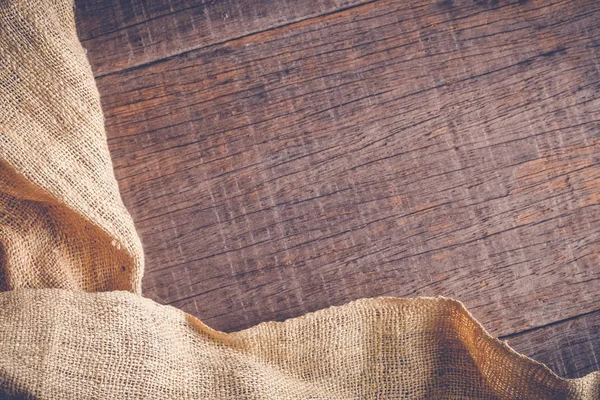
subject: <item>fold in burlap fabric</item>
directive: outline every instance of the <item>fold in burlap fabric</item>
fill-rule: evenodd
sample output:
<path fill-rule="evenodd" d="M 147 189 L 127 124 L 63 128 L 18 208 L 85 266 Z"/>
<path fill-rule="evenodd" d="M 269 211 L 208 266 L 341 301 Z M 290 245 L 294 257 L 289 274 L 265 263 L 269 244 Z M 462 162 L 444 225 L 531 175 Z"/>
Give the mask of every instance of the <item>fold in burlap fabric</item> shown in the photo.
<path fill-rule="evenodd" d="M 139 296 L 144 256 L 130 217 L 122 204 L 107 148 L 98 93 L 85 54 L 76 36 L 72 6 L 69 0 L 0 0 L 0 285 L 0 398 L 78 399 L 252 399 L 458 398 L 521 399 L 598 399 L 600 388 L 599 372 L 577 380 L 561 379 L 542 365 L 520 355 L 487 334 L 459 302 L 447 299 L 370 299 L 324 310 L 282 323 L 265 323 L 239 333 L 227 334 L 210 329 L 194 317 Z"/>

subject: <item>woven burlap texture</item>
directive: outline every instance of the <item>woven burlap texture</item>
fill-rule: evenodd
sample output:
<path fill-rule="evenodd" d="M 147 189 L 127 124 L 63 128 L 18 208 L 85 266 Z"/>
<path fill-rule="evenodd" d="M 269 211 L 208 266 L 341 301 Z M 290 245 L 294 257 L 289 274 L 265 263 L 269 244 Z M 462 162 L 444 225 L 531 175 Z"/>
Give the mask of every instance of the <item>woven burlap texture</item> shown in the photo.
<path fill-rule="evenodd" d="M 313 313 L 281 323 L 264 323 L 232 335 L 212 330 L 194 317 L 172 307 L 160 305 L 140 295 L 144 253 L 130 217 L 121 200 L 108 151 L 99 97 L 85 52 L 77 38 L 72 5 L 70 0 L 0 0 L 0 289 L 0 398 L 71 399 L 404 399 L 598 399 L 600 388 L 600 372 L 575 380 L 562 379 L 541 364 L 518 354 L 486 333 L 458 301 L 440 298 L 402 299 L 384 298 L 363 300 Z"/>

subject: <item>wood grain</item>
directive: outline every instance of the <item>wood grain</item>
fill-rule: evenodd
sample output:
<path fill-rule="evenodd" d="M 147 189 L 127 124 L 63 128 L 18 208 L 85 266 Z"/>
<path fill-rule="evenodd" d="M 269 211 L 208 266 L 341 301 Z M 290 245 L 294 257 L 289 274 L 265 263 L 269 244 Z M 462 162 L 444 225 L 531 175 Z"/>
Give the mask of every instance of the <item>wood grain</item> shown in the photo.
<path fill-rule="evenodd" d="M 560 376 L 570 378 L 578 378 L 600 369 L 600 312 L 596 311 L 590 314 L 581 316 L 562 322 L 551 324 L 545 327 L 524 332 L 505 338 L 509 345 L 522 354 L 526 354 L 537 361 L 545 364 Z"/>
<path fill-rule="evenodd" d="M 544 356 L 580 330 L 570 319 L 599 309 L 600 140 L 599 8 L 595 1 L 379 1 L 251 34 L 238 19 L 211 38 L 215 44 L 172 57 L 98 78 L 112 154 L 123 196 L 141 234 L 147 254 L 145 295 L 196 315 L 215 328 L 229 331 L 244 328 L 265 320 L 282 319 L 361 297 L 443 295 L 461 299 L 493 335 L 509 335 L 526 330 L 513 339 L 527 354 Z M 552 324 L 566 319 L 560 334 L 545 344 L 534 338 L 554 336 Z M 108 52 L 90 51 L 92 65 L 101 65 Z M 580 349 L 598 345 L 590 335 Z"/>
<path fill-rule="evenodd" d="M 90 59 L 95 75 L 100 76 L 155 61 L 195 49 L 295 22 L 312 18 L 373 1 L 369 0 L 271 0 L 250 1 L 230 0 L 143 0 L 131 1 L 109 0 L 88 0 L 75 2 L 80 38 L 84 47 L 93 55 Z"/>

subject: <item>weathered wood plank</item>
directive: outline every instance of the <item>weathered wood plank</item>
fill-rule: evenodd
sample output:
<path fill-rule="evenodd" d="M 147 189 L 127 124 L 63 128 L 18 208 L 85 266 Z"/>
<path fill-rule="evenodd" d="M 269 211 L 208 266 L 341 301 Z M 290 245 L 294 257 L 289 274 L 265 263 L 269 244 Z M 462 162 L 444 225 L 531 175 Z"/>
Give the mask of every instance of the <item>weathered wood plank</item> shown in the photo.
<path fill-rule="evenodd" d="M 461 299 L 493 334 L 505 335 L 598 309 L 600 193 L 599 32 L 597 23 L 600 5 L 593 1 L 441 2 L 383 1 L 230 41 L 139 68 L 97 79 L 107 119 L 109 142 L 123 195 L 143 238 L 147 254 L 146 295 L 193 313 L 217 329 L 236 330 L 264 320 L 281 319 L 360 297 L 444 295 Z"/>
<path fill-rule="evenodd" d="M 526 354 L 537 361 L 545 364 L 559 376 L 570 378 L 578 378 L 592 372 L 600 370 L 600 310 L 593 313 L 562 322 L 557 323 L 531 331 L 521 333 L 505 338 L 509 345 L 522 354 Z"/>
<path fill-rule="evenodd" d="M 90 59 L 95 76 L 100 76 L 155 61 L 181 53 L 294 22 L 311 18 L 373 1 L 369 0 L 272 0 L 249 1 L 229 0 L 135 0 L 129 1 L 107 0 L 76 1 L 76 11 L 80 38 L 85 48 L 93 55 Z"/>

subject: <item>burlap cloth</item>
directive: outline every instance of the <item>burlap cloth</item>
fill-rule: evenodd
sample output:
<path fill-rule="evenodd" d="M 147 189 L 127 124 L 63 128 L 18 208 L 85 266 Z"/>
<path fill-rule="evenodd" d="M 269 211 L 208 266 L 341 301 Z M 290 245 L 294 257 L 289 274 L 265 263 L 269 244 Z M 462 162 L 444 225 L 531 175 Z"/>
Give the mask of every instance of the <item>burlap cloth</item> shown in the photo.
<path fill-rule="evenodd" d="M 144 255 L 131 218 L 121 202 L 107 146 L 99 97 L 86 55 L 77 38 L 71 0 L 0 0 L 0 288 L 0 398 L 78 399 L 326 399 L 387 398 L 418 399 L 498 398 L 505 399 L 598 399 L 600 388 L 600 372 L 575 380 L 562 379 L 542 365 L 513 351 L 505 344 L 489 336 L 458 301 L 440 298 L 403 299 L 383 298 L 357 301 L 280 323 L 265 323 L 231 335 L 212 330 L 194 317 L 172 307 L 160 305 L 140 295 Z"/>

